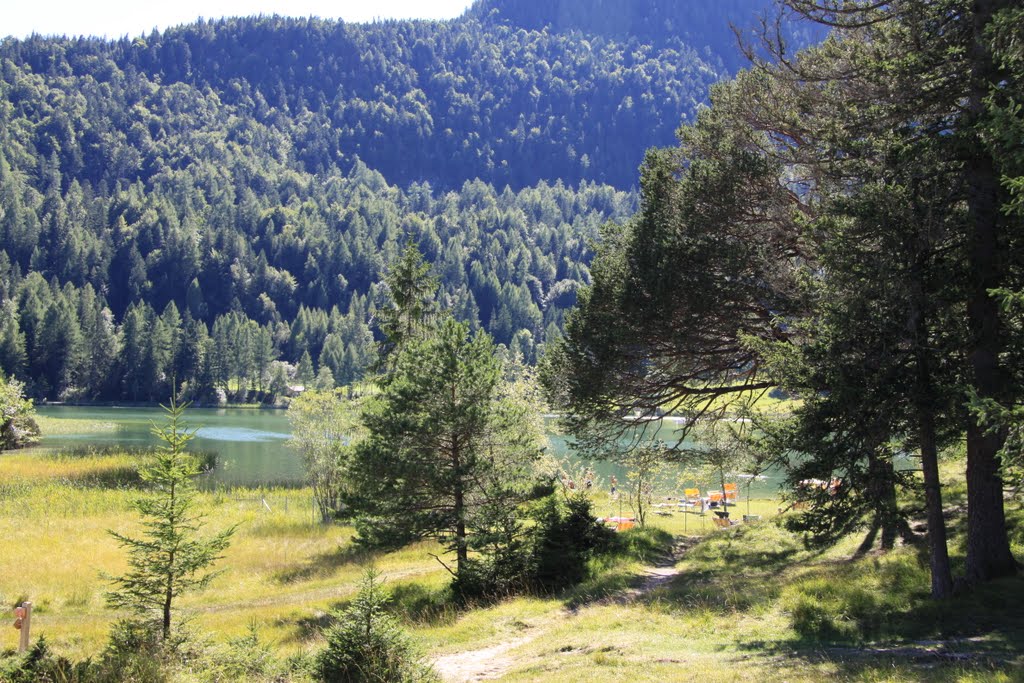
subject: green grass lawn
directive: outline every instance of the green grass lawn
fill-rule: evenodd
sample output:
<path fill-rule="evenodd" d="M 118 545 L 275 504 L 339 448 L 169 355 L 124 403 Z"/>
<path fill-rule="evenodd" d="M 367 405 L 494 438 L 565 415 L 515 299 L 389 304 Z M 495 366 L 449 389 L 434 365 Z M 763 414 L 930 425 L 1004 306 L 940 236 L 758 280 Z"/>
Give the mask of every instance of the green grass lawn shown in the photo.
<path fill-rule="evenodd" d="M 321 646 L 319 631 L 331 611 L 351 599 L 367 561 L 381 570 L 394 596 L 394 609 L 422 649 L 432 658 L 499 646 L 502 681 L 819 681 L 825 678 L 860 681 L 1024 681 L 1024 578 L 1005 579 L 938 605 L 929 600 L 927 565 L 923 547 L 904 547 L 851 560 L 861 538 L 851 537 L 828 551 L 811 551 L 777 522 L 777 500 L 751 501 L 750 510 L 763 520 L 720 531 L 696 514 L 650 515 L 649 529 L 623 534 L 624 551 L 597 564 L 594 578 L 565 593 L 543 597 L 520 597 L 473 609 L 456 608 L 447 597 L 448 574 L 430 555 L 440 547 L 425 542 L 390 553 L 365 553 L 352 545 L 350 527 L 315 525 L 309 490 L 205 492 L 199 496 L 211 530 L 241 524 L 221 566 L 225 571 L 205 591 L 180 601 L 193 630 L 220 644 L 254 626 L 277 658 L 312 652 Z M 133 455 L 109 451 L 64 456 L 37 452 L 0 455 L 0 530 L 6 549 L 0 556 L 0 602 L 7 605 L 29 598 L 35 603 L 33 634 L 44 634 L 56 652 L 74 658 L 93 656 L 102 648 L 115 615 L 104 606 L 104 572 L 116 574 L 125 569 L 125 555 L 106 531 L 135 532 Z M 656 564 L 678 536 L 696 537 L 674 567 L 678 573 L 639 595 L 629 590 L 643 583 L 645 565 Z M 1017 503 L 1007 504 L 1017 556 L 1024 556 L 1024 517 Z M 962 562 L 962 523 L 954 518 L 951 553 Z M 0 630 L 0 651 L 16 644 L 16 630 Z M 595 511 L 617 506 L 596 492 Z M 179 672 L 180 680 L 202 680 L 199 670 Z M 949 488 L 954 508 L 959 489 Z"/>

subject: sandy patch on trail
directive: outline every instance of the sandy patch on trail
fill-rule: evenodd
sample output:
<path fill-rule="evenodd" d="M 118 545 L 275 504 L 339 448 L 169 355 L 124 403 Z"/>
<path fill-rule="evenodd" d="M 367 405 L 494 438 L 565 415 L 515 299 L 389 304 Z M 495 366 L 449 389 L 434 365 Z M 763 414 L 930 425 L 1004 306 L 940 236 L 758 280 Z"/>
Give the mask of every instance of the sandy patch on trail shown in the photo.
<path fill-rule="evenodd" d="M 433 665 L 444 681 L 459 683 L 495 679 L 505 674 L 515 663 L 515 659 L 506 653 L 537 638 L 541 634 L 538 632 L 486 648 L 443 656 L 434 660 Z"/>

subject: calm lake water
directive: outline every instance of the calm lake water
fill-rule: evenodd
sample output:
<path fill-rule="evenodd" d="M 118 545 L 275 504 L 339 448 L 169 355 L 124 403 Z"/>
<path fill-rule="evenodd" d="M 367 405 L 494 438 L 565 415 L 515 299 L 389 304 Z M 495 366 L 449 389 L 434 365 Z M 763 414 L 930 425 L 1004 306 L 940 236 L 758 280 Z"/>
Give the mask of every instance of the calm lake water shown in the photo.
<path fill-rule="evenodd" d="M 196 437 L 190 444 L 191 450 L 214 451 L 218 455 L 216 469 L 203 478 L 202 486 L 289 486 L 302 484 L 303 472 L 298 454 L 288 446 L 290 427 L 285 410 L 190 408 L 186 416 L 190 428 L 198 428 Z M 139 448 L 155 446 L 159 443 L 150 431 L 153 423 L 163 421 L 163 411 L 158 408 L 39 406 L 36 412 L 49 418 L 86 420 L 115 425 L 115 430 L 44 435 L 39 447 L 51 449 L 89 445 L 116 445 Z M 554 432 L 555 422 L 548 420 L 552 431 L 549 435 L 550 448 L 555 457 L 569 460 L 581 468 L 591 467 L 597 475 L 599 483 L 606 486 L 613 475 L 623 483 L 626 469 L 610 463 L 587 463 L 575 459 L 566 437 Z M 752 483 L 751 493 L 755 498 L 776 495 L 782 476 L 769 474 L 767 478 Z M 672 439 L 672 426 L 666 426 L 658 436 L 664 440 Z M 741 493 L 745 494 L 747 479 L 735 478 L 741 486 Z M 693 486 L 695 482 L 682 480 L 679 485 Z"/>

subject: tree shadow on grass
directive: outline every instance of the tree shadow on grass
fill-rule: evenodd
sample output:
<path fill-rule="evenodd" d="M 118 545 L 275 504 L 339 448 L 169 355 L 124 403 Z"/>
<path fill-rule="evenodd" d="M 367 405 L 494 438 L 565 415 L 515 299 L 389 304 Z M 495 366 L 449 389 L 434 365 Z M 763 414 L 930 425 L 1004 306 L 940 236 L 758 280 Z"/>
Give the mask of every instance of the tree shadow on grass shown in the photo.
<path fill-rule="evenodd" d="M 274 575 L 274 580 L 280 583 L 285 584 L 325 577 L 332 574 L 341 568 L 355 564 L 368 564 L 373 562 L 383 551 L 368 549 L 353 543 L 348 543 L 333 550 L 315 555 L 299 565 L 281 571 Z"/>
<path fill-rule="evenodd" d="M 403 583 L 388 587 L 392 596 L 388 611 L 400 620 L 408 624 L 437 626 L 453 624 L 462 614 L 481 605 L 469 605 L 455 601 L 450 586 L 446 585 L 438 588 L 431 588 L 415 583 Z M 351 605 L 351 599 L 344 599 L 331 603 L 326 610 L 308 614 L 297 619 L 281 618 L 277 620 L 277 626 L 291 629 L 291 634 L 286 640 L 297 642 L 309 642 L 337 621 L 339 615 Z"/>
<path fill-rule="evenodd" d="M 480 606 L 476 604 L 470 605 L 456 600 L 449 583 L 440 587 L 430 587 L 415 583 L 404 583 L 391 587 L 393 609 L 396 615 L 405 622 L 420 625 L 440 626 L 453 624 L 461 614 Z"/>
<path fill-rule="evenodd" d="M 999 672 L 1010 674 L 1009 680 L 1018 680 L 1024 660 L 1024 577 L 1013 577 L 975 588 L 970 592 L 945 601 L 932 601 L 928 596 L 925 570 L 920 576 L 906 573 L 910 562 L 893 562 L 876 567 L 864 563 L 831 570 L 824 566 L 788 588 L 782 602 L 790 621 L 789 635 L 776 640 L 752 640 L 730 645 L 746 652 L 809 665 L 827 664 L 840 670 L 842 679 L 871 679 L 875 672 L 900 680 L 917 681 L 958 680 L 976 673 Z M 878 584 L 888 589 L 884 591 L 865 588 L 865 572 L 876 572 Z"/>
<path fill-rule="evenodd" d="M 562 599 L 565 609 L 573 612 L 589 605 L 621 596 L 629 590 L 638 588 L 646 578 L 642 575 L 626 571 L 605 570 L 594 578 L 587 580 L 576 586 L 565 589 L 558 593 L 553 593 L 550 597 Z"/>
<path fill-rule="evenodd" d="M 806 673 L 809 668 L 819 668 L 823 674 L 840 681 L 864 680 L 904 681 L 918 683 L 938 683 L 971 680 L 1019 680 L 1019 665 L 998 657 L 933 646 L 929 647 L 871 647 L 809 646 L 801 650 L 786 650 L 767 648 L 757 653 L 766 659 L 765 665 L 778 670 L 792 669 Z M 749 660 L 749 655 L 741 655 L 740 659 Z"/>
<path fill-rule="evenodd" d="M 641 588 L 650 578 L 648 574 L 633 572 L 628 563 L 634 562 L 661 567 L 668 567 L 676 564 L 673 552 L 674 537 L 664 530 L 652 527 L 633 529 L 613 536 L 608 547 L 591 560 L 589 567 L 591 576 L 578 584 L 550 592 L 538 591 L 538 595 L 562 600 L 566 609 L 573 611 L 592 603 L 619 598 L 632 599 L 636 594 L 629 592 Z"/>
<path fill-rule="evenodd" d="M 676 607 L 684 611 L 699 610 L 715 614 L 728 614 L 747 611 L 770 603 L 778 599 L 782 587 L 777 577 L 789 568 L 817 557 L 820 552 L 807 550 L 797 538 L 787 533 L 778 532 L 766 541 L 760 537 L 764 532 L 753 527 L 736 527 L 707 537 L 683 556 L 683 565 L 674 579 L 650 597 L 669 607 Z"/>
<path fill-rule="evenodd" d="M 276 620 L 276 626 L 288 629 L 289 635 L 282 639 L 287 642 L 295 642 L 306 643 L 316 638 L 337 621 L 334 611 L 335 606 L 327 611 L 319 611 L 294 619 L 283 617 Z M 348 602 L 336 603 L 342 609 L 347 606 Z"/>

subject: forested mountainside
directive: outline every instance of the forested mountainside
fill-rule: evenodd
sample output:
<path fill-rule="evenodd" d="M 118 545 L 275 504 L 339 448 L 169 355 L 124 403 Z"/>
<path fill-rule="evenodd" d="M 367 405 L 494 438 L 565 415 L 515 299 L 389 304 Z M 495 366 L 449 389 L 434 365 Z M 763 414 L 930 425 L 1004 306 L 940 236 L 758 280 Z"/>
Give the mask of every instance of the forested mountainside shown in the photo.
<path fill-rule="evenodd" d="M 36 397 L 149 399 L 167 395 L 171 376 L 197 390 L 260 388 L 275 358 L 295 366 L 306 357 L 344 383 L 360 376 L 372 357 L 372 313 L 382 300 L 376 282 L 405 239 L 413 239 L 436 266 L 444 295 L 459 315 L 492 332 L 498 342 L 517 346 L 527 358 L 558 328 L 579 284 L 587 282 L 588 245 L 602 222 L 627 216 L 636 206 L 632 188 L 645 148 L 672 143 L 673 130 L 705 99 L 709 85 L 724 72 L 719 54 L 735 49 L 734 42 L 691 46 L 678 39 L 652 42 L 569 29 L 562 11 L 558 31 L 519 22 L 523 4 L 482 2 L 460 19 L 447 22 L 385 22 L 365 25 L 271 17 L 203 21 L 132 39 L 50 38 L 5 39 L 0 50 L 0 370 L 25 378 Z M 682 20 L 701 14 L 710 25 L 716 2 L 661 3 L 661 16 L 676 6 Z M 589 13 L 585 3 L 574 4 L 582 22 Z M 708 34 L 719 42 L 728 29 Z"/>
<path fill-rule="evenodd" d="M 737 45 L 735 29 L 748 36 L 759 27 L 761 16 L 772 17 L 772 0 L 722 0 L 718 2 L 697 2 L 674 0 L 551 0 L 541 3 L 530 0 L 477 0 L 467 14 L 489 24 L 506 24 L 531 30 L 542 30 L 546 28 L 555 33 L 580 33 L 634 44 L 679 48 L 689 46 L 697 50 L 703 59 L 719 71 L 724 69 L 734 72 L 747 63 Z M 819 30 L 805 23 L 797 29 L 789 27 L 800 45 L 805 43 Z"/>
<path fill-rule="evenodd" d="M 181 108 L 188 96 L 216 95 L 217 103 L 207 102 L 207 115 L 223 125 L 231 114 L 266 125 L 289 140 L 290 155 L 309 173 L 349 166 L 356 155 L 395 184 L 427 181 L 439 189 L 457 189 L 465 179 L 479 178 L 496 186 L 518 188 L 557 179 L 573 185 L 586 179 L 626 188 L 637 184 L 636 171 L 647 146 L 672 144 L 674 129 L 704 100 L 708 87 L 722 73 L 679 42 L 672 48 L 483 24 L 469 19 L 451 22 L 389 22 L 365 25 L 273 17 L 202 22 L 131 40 L 109 42 L 93 39 L 63 40 L 35 38 L 4 43 L 0 54 L 24 75 L 40 76 L 49 87 L 83 95 L 84 112 L 57 107 L 51 129 L 38 132 L 59 146 L 61 165 L 93 182 L 148 175 L 147 140 L 130 137 L 134 124 L 151 125 L 135 107 L 145 106 L 146 86 L 173 88 Z M 22 110 L 38 99 L 23 83 L 14 86 L 13 100 Z M 124 164 L 118 150 L 127 142 L 140 150 L 138 163 Z M 60 133 L 74 127 L 80 139 Z"/>

